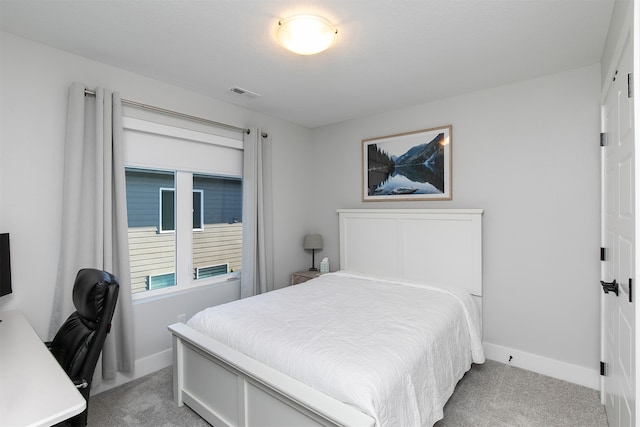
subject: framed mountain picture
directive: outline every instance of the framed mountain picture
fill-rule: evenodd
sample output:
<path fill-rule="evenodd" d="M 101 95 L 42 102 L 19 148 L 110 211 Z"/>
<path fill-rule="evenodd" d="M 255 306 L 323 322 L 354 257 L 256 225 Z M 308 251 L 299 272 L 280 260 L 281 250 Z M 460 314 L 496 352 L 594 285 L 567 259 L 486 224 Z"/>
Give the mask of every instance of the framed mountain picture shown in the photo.
<path fill-rule="evenodd" d="M 440 127 L 362 140 L 363 166 L 363 201 L 439 200 L 451 200 L 451 163 L 452 125 Z"/>

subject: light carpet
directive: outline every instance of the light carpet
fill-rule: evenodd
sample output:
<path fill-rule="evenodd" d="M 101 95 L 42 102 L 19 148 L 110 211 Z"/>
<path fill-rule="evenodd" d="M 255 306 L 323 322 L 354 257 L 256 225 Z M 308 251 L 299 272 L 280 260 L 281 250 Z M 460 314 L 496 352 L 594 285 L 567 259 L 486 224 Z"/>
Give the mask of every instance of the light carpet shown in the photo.
<path fill-rule="evenodd" d="M 607 427 L 604 407 L 600 404 L 598 391 L 488 360 L 484 365 L 474 365 L 459 383 L 454 393 L 445 407 L 445 417 L 434 427 L 557 427 Z M 89 406 L 88 425 L 92 427 L 145 426 L 179 426 L 190 427 L 209 426 L 206 422 L 186 406 L 179 408 L 173 403 L 172 388 L 172 369 L 170 367 L 92 397 Z"/>

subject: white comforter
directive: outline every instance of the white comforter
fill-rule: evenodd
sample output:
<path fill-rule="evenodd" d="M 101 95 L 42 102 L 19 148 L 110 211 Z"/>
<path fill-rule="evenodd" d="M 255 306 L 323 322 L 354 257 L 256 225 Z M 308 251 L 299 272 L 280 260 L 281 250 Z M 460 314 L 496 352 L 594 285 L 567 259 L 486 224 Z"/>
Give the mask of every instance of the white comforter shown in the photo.
<path fill-rule="evenodd" d="M 225 344 L 343 402 L 353 405 L 374 418 L 378 426 L 430 426 L 443 417 L 443 408 L 458 381 L 470 367 L 472 362 L 483 363 L 484 359 L 480 338 L 480 323 L 478 311 L 469 294 L 459 289 L 374 277 L 348 272 L 329 273 L 308 282 L 246 299 L 206 309 L 189 320 L 187 324 Z"/>

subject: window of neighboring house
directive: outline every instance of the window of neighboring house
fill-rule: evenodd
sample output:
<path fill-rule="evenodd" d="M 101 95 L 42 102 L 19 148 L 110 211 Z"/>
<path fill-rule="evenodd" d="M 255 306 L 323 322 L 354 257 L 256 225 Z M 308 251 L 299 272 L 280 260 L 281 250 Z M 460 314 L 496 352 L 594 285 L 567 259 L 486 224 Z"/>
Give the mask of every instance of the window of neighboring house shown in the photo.
<path fill-rule="evenodd" d="M 159 221 L 160 227 L 159 232 L 171 232 L 175 231 L 175 190 L 172 188 L 160 188 L 160 208 L 159 213 L 160 217 Z M 193 231 L 201 231 L 203 226 L 203 190 L 193 190 Z"/>
<path fill-rule="evenodd" d="M 242 135 L 224 136 L 187 130 L 125 117 L 123 121 L 125 150 L 127 204 L 132 290 L 134 297 L 170 292 L 196 283 L 205 284 L 226 280 L 229 274 L 240 272 L 242 260 Z"/>
<path fill-rule="evenodd" d="M 175 231 L 175 198 L 174 196 L 175 192 L 173 188 L 160 188 L 160 208 L 159 212 L 160 216 L 159 223 L 160 225 L 159 232 Z"/>
<path fill-rule="evenodd" d="M 201 231 L 203 228 L 203 191 L 193 189 L 193 205 L 192 203 L 193 210 L 193 231 Z"/>

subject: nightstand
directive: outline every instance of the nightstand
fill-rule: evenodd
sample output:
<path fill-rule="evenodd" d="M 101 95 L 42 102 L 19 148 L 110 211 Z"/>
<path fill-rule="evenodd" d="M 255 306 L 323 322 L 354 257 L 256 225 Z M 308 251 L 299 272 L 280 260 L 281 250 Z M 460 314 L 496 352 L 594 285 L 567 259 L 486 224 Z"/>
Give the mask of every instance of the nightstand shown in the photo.
<path fill-rule="evenodd" d="M 307 281 L 311 279 L 319 277 L 321 275 L 320 271 L 301 271 L 293 273 L 292 272 L 291 279 L 291 283 L 289 284 L 294 285 L 299 284 Z"/>

